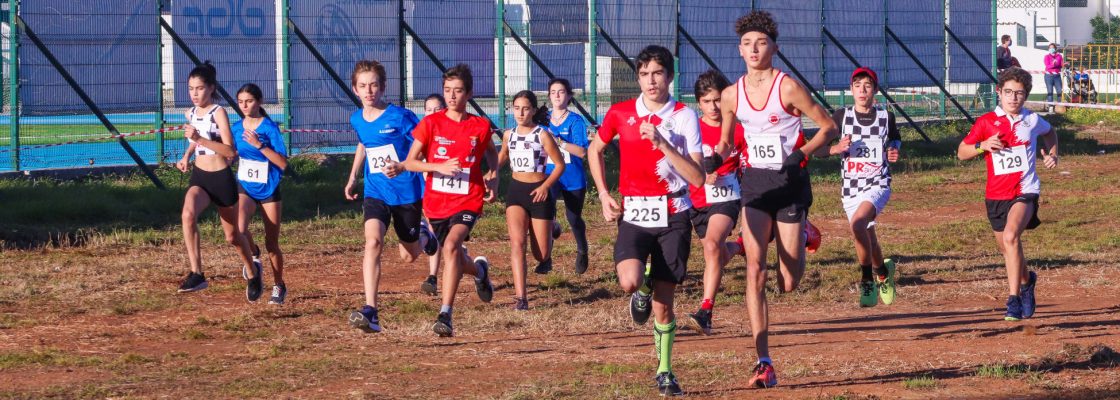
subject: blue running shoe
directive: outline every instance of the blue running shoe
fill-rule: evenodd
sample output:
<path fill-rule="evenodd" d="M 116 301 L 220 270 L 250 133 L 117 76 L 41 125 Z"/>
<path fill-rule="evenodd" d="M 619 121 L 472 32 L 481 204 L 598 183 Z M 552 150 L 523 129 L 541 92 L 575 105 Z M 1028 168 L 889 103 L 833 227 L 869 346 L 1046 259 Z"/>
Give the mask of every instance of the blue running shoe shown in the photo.
<path fill-rule="evenodd" d="M 1022 318 L 1029 318 L 1033 316 L 1036 307 L 1035 290 L 1037 280 L 1037 276 L 1035 272 L 1032 271 L 1028 272 L 1029 277 L 1027 284 L 1021 286 L 1021 291 L 1020 295 L 1022 308 Z"/>
<path fill-rule="evenodd" d="M 349 322 L 351 326 L 368 333 L 377 333 L 381 332 L 382 328 L 379 323 L 378 313 L 376 309 L 366 304 L 360 311 L 353 311 L 349 317 Z"/>
<path fill-rule="evenodd" d="M 1022 302 L 1020 296 L 1009 296 L 1006 304 L 1007 310 L 1005 315 L 1004 320 L 1009 321 L 1020 321 L 1023 317 L 1023 311 Z"/>

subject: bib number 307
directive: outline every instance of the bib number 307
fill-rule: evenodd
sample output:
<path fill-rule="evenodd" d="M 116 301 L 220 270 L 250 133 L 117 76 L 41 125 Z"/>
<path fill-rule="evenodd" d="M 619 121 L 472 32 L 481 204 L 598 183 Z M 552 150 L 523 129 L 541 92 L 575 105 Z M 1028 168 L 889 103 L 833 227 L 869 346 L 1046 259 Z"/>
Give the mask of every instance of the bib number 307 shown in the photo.
<path fill-rule="evenodd" d="M 624 221 L 641 227 L 652 228 L 663 228 L 668 226 L 668 201 L 666 196 L 628 196 L 623 198 L 624 204 Z"/>

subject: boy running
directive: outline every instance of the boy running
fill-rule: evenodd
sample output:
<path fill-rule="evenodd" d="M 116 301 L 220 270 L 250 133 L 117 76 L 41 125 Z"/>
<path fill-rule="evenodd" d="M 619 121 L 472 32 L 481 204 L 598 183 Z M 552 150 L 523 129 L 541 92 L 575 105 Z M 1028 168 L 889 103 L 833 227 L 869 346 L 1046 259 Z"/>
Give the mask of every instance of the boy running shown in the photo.
<path fill-rule="evenodd" d="M 702 185 L 705 177 L 699 166 L 702 156 L 698 122 L 695 112 L 670 97 L 669 88 L 673 76 L 674 58 L 665 47 L 647 46 L 637 56 L 638 78 L 641 93 L 637 99 L 616 103 L 609 110 L 588 151 L 590 171 L 598 191 L 606 221 L 619 221 L 614 253 L 617 273 L 622 289 L 631 294 L 630 311 L 635 324 L 645 324 L 652 311 L 655 315 L 654 342 L 660 363 L 655 378 L 661 395 L 683 394 L 671 369 L 671 354 L 677 326 L 673 311 L 674 289 L 685 277 L 691 241 L 690 233 L 688 185 Z M 619 192 L 623 197 L 621 205 L 611 196 L 607 184 L 603 154 L 607 144 L 617 137 L 619 141 Z"/>
<path fill-rule="evenodd" d="M 1041 222 L 1038 217 L 1040 181 L 1036 171 L 1036 158 L 1041 153 L 1046 168 L 1051 169 L 1058 165 L 1058 138 L 1056 132 L 1046 120 L 1023 106 L 1032 89 L 1032 79 L 1029 73 L 1017 67 L 1002 70 L 998 76 L 999 108 L 980 117 L 958 147 L 957 155 L 962 161 L 984 156 L 987 168 L 986 202 L 987 213 L 998 247 L 1004 256 L 1009 288 L 1004 320 L 1015 321 L 1032 316 L 1036 307 L 1035 290 L 1038 274 L 1027 269 L 1021 239 L 1023 231 L 1036 228 Z M 1043 140 L 1043 147 L 1039 148 L 1039 139 Z"/>
<path fill-rule="evenodd" d="M 423 210 L 430 220 L 440 243 L 444 265 L 442 288 L 442 305 L 432 330 L 442 337 L 452 337 L 452 308 L 460 279 L 464 273 L 475 276 L 476 293 L 483 302 L 491 302 L 493 290 L 488 274 L 489 263 L 485 257 L 476 257 L 472 262 L 463 244 L 469 237 L 470 231 L 481 216 L 484 202 L 494 200 L 497 181 L 497 153 L 492 142 L 490 125 L 486 119 L 466 112 L 467 103 L 473 92 L 473 79 L 470 68 L 464 64 L 457 64 L 443 74 L 443 94 L 448 108 L 425 117 L 413 131 L 415 138 L 404 165 L 408 171 L 427 173 Z M 482 170 L 483 161 L 489 170 L 484 176 Z"/>

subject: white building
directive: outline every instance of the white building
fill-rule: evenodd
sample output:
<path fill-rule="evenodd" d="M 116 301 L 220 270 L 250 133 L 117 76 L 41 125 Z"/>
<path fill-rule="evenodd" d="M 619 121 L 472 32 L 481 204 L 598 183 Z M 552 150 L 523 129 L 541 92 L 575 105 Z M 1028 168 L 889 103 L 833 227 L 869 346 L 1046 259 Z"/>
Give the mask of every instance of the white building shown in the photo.
<path fill-rule="evenodd" d="M 1024 46 L 1030 48 L 1044 48 L 1051 43 L 1056 43 L 1062 46 L 1088 44 L 1092 39 L 1092 28 L 1088 21 L 1096 16 L 1101 15 L 1108 17 L 1120 14 L 1120 0 L 997 0 L 997 37 L 1007 34 L 1012 36 L 1015 46 Z M 1025 34 L 1025 41 L 1020 41 L 1020 34 Z"/>

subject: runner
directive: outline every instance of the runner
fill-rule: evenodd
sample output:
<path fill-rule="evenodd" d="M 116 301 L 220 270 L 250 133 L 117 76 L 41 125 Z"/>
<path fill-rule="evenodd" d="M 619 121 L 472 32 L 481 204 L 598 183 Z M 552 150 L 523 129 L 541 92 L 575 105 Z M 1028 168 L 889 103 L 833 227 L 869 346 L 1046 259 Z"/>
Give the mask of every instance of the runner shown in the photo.
<path fill-rule="evenodd" d="M 249 83 L 242 86 L 237 93 L 238 106 L 245 117 L 231 126 L 232 136 L 235 140 L 239 161 L 237 174 L 239 185 L 238 229 L 242 232 L 252 252 L 253 265 L 262 265 L 260 258 L 261 251 L 254 241 L 249 226 L 257 206 L 261 207 L 265 236 L 265 247 L 268 252 L 274 278 L 274 283 L 269 304 L 284 304 L 287 294 L 286 284 L 283 278 L 284 258 L 278 242 L 281 226 L 282 197 L 279 187 L 283 173 L 287 166 L 287 153 L 283 137 L 278 126 L 261 107 L 263 94 L 257 85 Z"/>
<path fill-rule="evenodd" d="M 768 311 L 765 293 L 767 249 L 770 238 L 775 236 L 779 265 L 777 284 L 779 292 L 788 292 L 796 289 L 804 272 L 806 235 L 803 234 L 807 213 L 812 202 L 812 193 L 807 169 L 807 156 L 836 137 L 836 127 L 824 109 L 815 103 L 804 88 L 772 66 L 772 58 L 777 49 L 777 26 L 770 14 L 764 11 L 754 11 L 736 20 L 736 31 L 739 37 L 738 49 L 748 69 L 736 84 L 723 90 L 721 108 L 724 121 L 740 121 L 745 133 L 747 160 L 741 183 L 744 224 L 742 230 L 746 245 L 747 267 L 747 298 L 749 319 L 759 360 L 747 385 L 769 388 L 778 384 L 768 346 Z M 734 132 L 734 124 L 724 124 L 718 154 L 730 153 Z M 817 134 L 807 143 L 802 131 L 801 119 L 803 115 L 812 119 L 820 128 Z"/>
<path fill-rule="evenodd" d="M 202 270 L 200 251 L 200 237 L 197 221 L 200 214 L 212 203 L 217 207 L 226 241 L 237 250 L 243 264 L 243 276 L 247 280 L 246 297 L 251 303 L 257 301 L 262 293 L 261 265 L 252 261 L 249 244 L 238 227 L 238 185 L 228 161 L 237 157 L 228 117 L 224 108 L 214 103 L 216 84 L 216 69 L 208 61 L 189 72 L 188 87 L 190 98 L 194 106 L 186 114 L 188 124 L 183 132 L 190 143 L 182 158 L 176 165 L 180 171 L 191 173 L 189 186 L 185 195 L 182 213 L 182 225 L 190 272 L 177 290 L 181 293 L 198 291 L 209 287 Z M 196 156 L 194 168 L 190 169 L 190 159 L 192 155 Z"/>
<path fill-rule="evenodd" d="M 714 299 L 719 287 L 724 267 L 734 255 L 744 253 L 741 237 L 737 242 L 724 242 L 735 226 L 740 214 L 740 183 L 739 179 L 740 153 L 744 146 L 741 126 L 735 126 L 734 148 L 726 159 L 713 152 L 713 147 L 718 145 L 721 138 L 722 115 L 720 109 L 722 91 L 731 84 L 719 71 L 709 70 L 698 77 L 694 85 L 694 92 L 698 102 L 701 116 L 699 124 L 704 157 L 702 162 L 705 174 L 704 185 L 690 187 L 690 197 L 693 207 L 689 212 L 692 225 L 703 246 L 705 266 L 703 278 L 703 300 L 699 310 L 689 316 L 693 326 L 705 335 L 710 334 Z"/>
<path fill-rule="evenodd" d="M 695 112 L 670 96 L 669 87 L 674 75 L 674 57 L 665 47 L 647 46 L 637 56 L 638 78 L 641 93 L 638 98 L 614 104 L 608 111 L 598 132 L 590 145 L 588 156 L 591 174 L 599 194 L 604 218 L 608 221 L 619 221 L 614 253 L 617 273 L 621 288 L 631 295 L 630 312 L 635 324 L 643 325 L 654 312 L 654 342 L 659 360 L 656 379 L 661 395 L 681 395 L 682 391 L 671 369 L 671 352 L 677 329 L 673 306 L 675 287 L 684 281 L 691 242 L 688 185 L 703 185 L 704 175 L 699 166 L 702 157 L 699 127 Z M 621 207 L 608 190 L 603 154 L 606 147 L 616 136 L 619 141 L 619 193 L 623 196 Z"/>
<path fill-rule="evenodd" d="M 515 291 L 514 310 L 528 310 L 526 279 L 527 270 L 525 252 L 526 239 L 531 239 L 532 253 L 539 263 L 536 272 L 551 270 L 551 257 L 552 243 L 551 230 L 556 211 L 556 200 L 551 193 L 551 189 L 565 171 L 565 164 L 557 143 L 547 129 L 548 114 L 546 109 L 538 106 L 537 99 L 532 91 L 524 90 L 514 95 L 510 107 L 517 125 L 505 133 L 498 159 L 499 166 L 509 164 L 512 171 L 511 179 L 505 191 L 506 201 L 506 221 L 511 243 L 511 262 Z M 549 174 L 545 174 L 546 159 L 557 165 Z"/>
<path fill-rule="evenodd" d="M 852 71 L 850 87 L 855 104 L 851 107 L 836 110 L 833 114 L 833 121 L 840 128 L 841 138 L 838 144 L 818 149 L 816 156 L 842 155 L 841 174 L 842 178 L 841 199 L 844 210 L 848 218 L 861 274 L 859 303 L 861 307 L 875 307 L 880 298 L 885 305 L 891 305 L 895 298 L 895 261 L 884 258 L 875 230 L 877 216 L 881 214 L 891 195 L 891 175 L 889 171 L 889 163 L 897 162 L 901 145 L 901 137 L 897 129 L 894 114 L 886 110 L 874 108 L 875 94 L 878 89 L 877 74 L 869 68 L 862 67 Z"/>
<path fill-rule="evenodd" d="M 438 237 L 444 264 L 441 309 L 432 330 L 442 337 L 452 336 L 452 309 L 461 276 L 465 273 L 475 277 L 476 293 L 483 302 L 490 302 L 494 293 L 488 274 L 489 263 L 482 255 L 471 260 L 463 243 L 468 240 L 471 229 L 481 216 L 484 202 L 495 199 L 497 180 L 497 153 L 492 142 L 489 122 L 484 118 L 466 113 L 466 106 L 472 95 L 473 80 L 470 68 L 464 64 L 457 64 L 443 74 L 443 93 L 449 108 L 423 118 L 413 133 L 415 138 L 404 164 L 409 171 L 428 173 L 422 207 Z M 488 169 L 484 176 L 482 171 L 484 161 Z"/>
<path fill-rule="evenodd" d="M 441 251 L 436 251 L 435 254 L 428 257 L 429 271 L 429 275 L 421 284 L 421 292 L 435 296 L 438 292 L 438 283 L 437 279 Z M 442 95 L 433 93 L 427 96 L 424 104 L 425 116 L 433 114 L 446 108 L 446 104 Z M 426 223 L 431 224 L 426 215 L 423 218 Z M 428 174 L 424 173 L 422 178 L 426 180 Z"/>
<path fill-rule="evenodd" d="M 1036 308 L 1035 289 L 1038 279 L 1036 273 L 1027 269 L 1021 239 L 1024 230 L 1037 228 L 1041 222 L 1038 217 L 1040 182 L 1036 169 L 1036 160 L 1041 151 L 1045 168 L 1056 168 L 1058 161 L 1058 136 L 1049 123 L 1037 114 L 1023 107 L 1032 88 L 1032 79 L 1029 73 L 1016 66 L 1000 72 L 998 78 L 999 108 L 980 117 L 958 147 L 957 155 L 962 161 L 984 156 L 987 166 L 986 203 L 987 213 L 998 247 L 1003 255 L 1007 272 L 1009 291 L 1004 320 L 1015 321 L 1032 316 Z M 1043 148 L 1039 149 L 1039 139 L 1043 140 Z"/>
<path fill-rule="evenodd" d="M 357 62 L 351 75 L 353 92 L 361 99 L 363 108 L 352 113 L 350 121 L 357 134 L 358 143 L 348 181 L 344 190 L 345 197 L 352 202 L 360 197 L 353 192 L 358 173 L 364 174 L 363 227 L 365 242 L 362 266 L 365 298 L 365 306 L 349 315 L 349 323 L 354 327 L 370 333 L 380 332 L 382 328 L 378 314 L 378 289 L 381 272 L 381 259 L 386 232 L 391 224 L 397 236 L 400 258 L 410 264 L 422 250 L 429 255 L 436 253 L 437 245 L 434 235 L 420 218 L 423 189 L 420 174 L 406 171 L 401 163 L 413 142 L 413 131 L 419 121 L 414 113 L 407 109 L 387 103 L 382 98 L 387 77 L 383 65 L 376 61 L 363 60 Z"/>
<path fill-rule="evenodd" d="M 566 217 L 576 243 L 577 250 L 575 268 L 576 274 L 583 274 L 588 266 L 588 243 L 586 235 L 586 224 L 582 216 L 582 210 L 585 202 L 586 188 L 586 179 L 583 160 L 585 158 L 588 144 L 587 129 L 584 119 L 577 114 L 570 112 L 569 108 L 572 98 L 571 86 L 568 80 L 556 77 L 549 82 L 549 99 L 553 108 L 549 116 L 548 127 L 555 137 L 562 152 L 566 167 L 558 185 L 552 185 L 552 196 L 557 199 L 563 199 Z M 562 232 L 558 221 L 553 224 L 553 239 L 558 238 Z M 549 158 L 545 173 L 550 173 L 557 165 Z M 548 273 L 538 269 L 537 273 Z"/>

